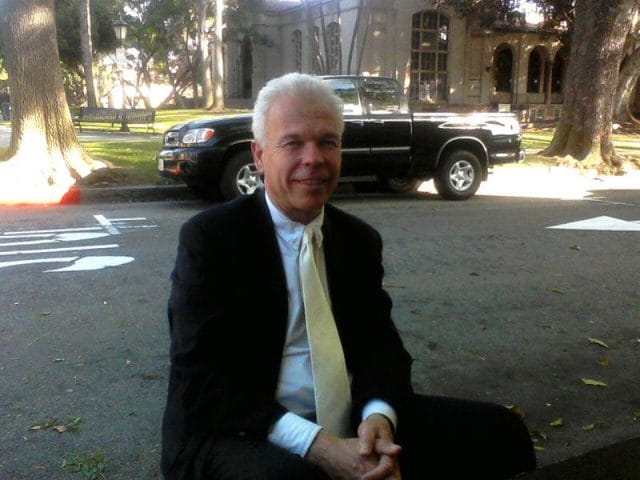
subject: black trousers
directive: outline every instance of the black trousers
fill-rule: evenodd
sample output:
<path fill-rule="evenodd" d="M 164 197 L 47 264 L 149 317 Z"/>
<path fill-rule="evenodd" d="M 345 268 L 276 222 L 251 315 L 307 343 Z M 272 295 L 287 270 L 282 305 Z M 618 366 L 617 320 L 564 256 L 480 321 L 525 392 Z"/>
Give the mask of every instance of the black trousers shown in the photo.
<path fill-rule="evenodd" d="M 520 472 L 535 469 L 535 456 L 529 433 L 520 418 L 505 408 L 495 404 L 442 397 L 416 395 L 410 410 L 401 414 L 395 441 L 404 448 L 400 458 L 403 480 L 476 478 L 481 479 L 507 479 Z M 206 445 L 198 457 L 198 465 L 194 466 L 198 478 L 210 480 L 329 480 L 323 471 L 305 460 L 267 442 L 237 438 L 229 438 Z"/>

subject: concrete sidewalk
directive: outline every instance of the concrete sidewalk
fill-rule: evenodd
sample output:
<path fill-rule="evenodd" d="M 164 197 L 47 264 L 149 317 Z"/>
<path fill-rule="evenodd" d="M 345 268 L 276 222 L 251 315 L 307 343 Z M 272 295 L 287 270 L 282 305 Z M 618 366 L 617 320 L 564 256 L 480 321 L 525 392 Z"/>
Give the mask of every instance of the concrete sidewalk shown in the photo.
<path fill-rule="evenodd" d="M 538 470 L 516 476 L 517 480 L 640 480 L 640 437 L 614 444 L 556 464 L 547 466 Z"/>

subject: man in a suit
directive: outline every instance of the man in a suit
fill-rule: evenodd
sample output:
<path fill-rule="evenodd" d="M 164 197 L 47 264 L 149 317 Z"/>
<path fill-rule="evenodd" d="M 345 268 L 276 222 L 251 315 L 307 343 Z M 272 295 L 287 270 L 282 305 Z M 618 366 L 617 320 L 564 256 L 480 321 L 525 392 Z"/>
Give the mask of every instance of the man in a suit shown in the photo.
<path fill-rule="evenodd" d="M 506 478 L 536 465 L 531 442 L 521 420 L 502 406 L 414 394 L 410 382 L 410 358 L 391 319 L 391 300 L 382 287 L 382 243 L 378 233 L 362 221 L 326 203 L 339 180 L 343 124 L 340 101 L 316 76 L 289 74 L 269 82 L 257 96 L 253 122 L 255 164 L 264 175 L 265 190 L 207 210 L 186 222 L 181 231 L 169 305 L 171 340 L 171 368 L 167 403 L 163 424 L 162 470 L 166 479 L 276 480 L 303 479 L 375 479 L 472 478 Z"/>

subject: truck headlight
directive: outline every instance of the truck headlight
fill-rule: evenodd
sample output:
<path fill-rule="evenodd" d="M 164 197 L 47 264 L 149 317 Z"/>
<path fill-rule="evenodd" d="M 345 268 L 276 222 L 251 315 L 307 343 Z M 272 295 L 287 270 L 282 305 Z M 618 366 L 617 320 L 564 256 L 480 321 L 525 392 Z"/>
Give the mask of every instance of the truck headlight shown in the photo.
<path fill-rule="evenodd" d="M 211 139 L 214 135 L 214 129 L 208 128 L 198 128 L 196 129 L 188 130 L 185 134 L 182 139 L 182 143 L 186 145 L 192 145 L 197 144 L 204 143 Z"/>

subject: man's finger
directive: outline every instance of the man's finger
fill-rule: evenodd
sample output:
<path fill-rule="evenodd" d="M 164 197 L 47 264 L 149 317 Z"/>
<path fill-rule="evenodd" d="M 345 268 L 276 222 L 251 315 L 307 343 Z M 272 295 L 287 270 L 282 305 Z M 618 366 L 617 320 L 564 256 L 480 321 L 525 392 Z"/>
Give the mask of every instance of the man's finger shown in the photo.
<path fill-rule="evenodd" d="M 380 457 L 378 465 L 374 468 L 361 477 L 361 480 L 384 480 L 388 478 L 396 472 L 400 472 L 399 471 L 396 460 L 388 456 L 384 455 Z"/>
<path fill-rule="evenodd" d="M 358 430 L 358 434 L 360 453 L 361 455 L 365 456 L 372 455 L 376 441 L 376 437 L 375 430 L 369 426 L 365 421 L 360 426 Z"/>
<path fill-rule="evenodd" d="M 401 445 L 396 444 L 385 439 L 379 439 L 381 438 L 375 440 L 375 452 L 380 455 L 388 455 L 393 457 L 397 457 L 401 453 L 402 449 Z"/>

